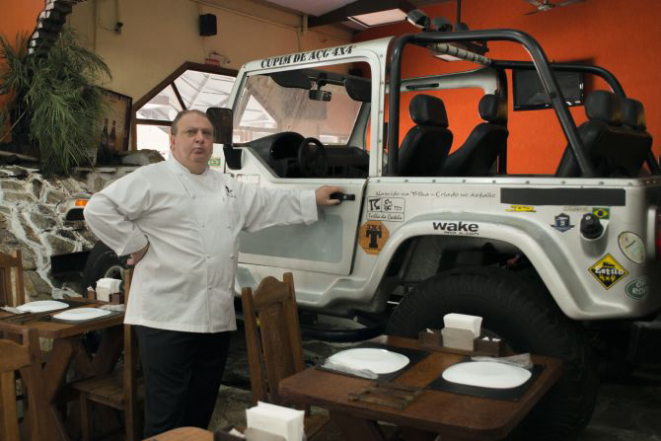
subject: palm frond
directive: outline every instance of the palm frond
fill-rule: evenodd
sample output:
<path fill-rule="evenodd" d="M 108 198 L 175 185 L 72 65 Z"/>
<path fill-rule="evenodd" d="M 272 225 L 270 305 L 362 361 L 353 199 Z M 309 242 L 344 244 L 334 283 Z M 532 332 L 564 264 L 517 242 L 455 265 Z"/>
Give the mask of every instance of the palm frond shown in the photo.
<path fill-rule="evenodd" d="M 97 85 L 100 81 L 111 78 L 110 68 L 99 56 L 79 45 L 77 36 L 72 29 L 66 27 L 44 57 L 27 56 L 27 35 L 17 36 L 15 45 L 11 45 L 5 37 L 0 36 L 0 58 L 5 59 L 6 67 L 0 73 L 0 92 L 5 91 L 13 94 L 14 115 L 17 109 L 25 109 L 28 121 L 24 125 L 31 142 L 39 147 L 42 169 L 45 174 L 69 174 L 73 167 L 83 164 L 89 159 L 90 152 L 96 144 L 97 129 L 105 105 L 101 96 L 101 90 Z"/>

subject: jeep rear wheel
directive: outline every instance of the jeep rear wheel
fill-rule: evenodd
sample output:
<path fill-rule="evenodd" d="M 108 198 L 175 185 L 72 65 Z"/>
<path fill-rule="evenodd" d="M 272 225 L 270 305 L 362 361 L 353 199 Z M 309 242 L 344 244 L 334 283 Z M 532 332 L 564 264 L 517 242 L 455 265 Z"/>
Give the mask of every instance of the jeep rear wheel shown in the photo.
<path fill-rule="evenodd" d="M 487 334 L 500 336 L 508 346 L 517 353 L 530 353 L 558 358 L 564 361 L 563 376 L 507 439 L 564 440 L 574 440 L 587 425 L 594 409 L 598 387 L 592 356 L 583 331 L 579 324 L 568 319 L 558 308 L 541 284 L 535 284 L 509 271 L 493 268 L 472 268 L 444 272 L 428 279 L 402 301 L 393 313 L 386 330 L 387 334 L 416 338 L 419 331 L 428 328 L 443 328 L 443 315 L 453 312 L 474 315 L 483 317 L 483 329 Z"/>
<path fill-rule="evenodd" d="M 89 254 L 83 274 L 83 293 L 89 287 L 96 288 L 96 281 L 102 278 L 111 278 L 123 280 L 124 272 L 126 266 L 118 256 L 107 246 L 103 243 L 99 241 L 95 245 Z"/>

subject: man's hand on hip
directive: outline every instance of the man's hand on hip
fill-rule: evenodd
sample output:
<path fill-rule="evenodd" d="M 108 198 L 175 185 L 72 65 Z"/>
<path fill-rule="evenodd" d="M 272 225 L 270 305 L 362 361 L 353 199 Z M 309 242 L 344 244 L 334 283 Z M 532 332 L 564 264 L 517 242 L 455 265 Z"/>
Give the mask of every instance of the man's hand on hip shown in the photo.
<path fill-rule="evenodd" d="M 127 260 L 127 264 L 131 266 L 135 266 L 143 258 L 147 251 L 149 247 L 148 243 L 145 247 L 140 250 L 130 254 L 130 258 Z"/>

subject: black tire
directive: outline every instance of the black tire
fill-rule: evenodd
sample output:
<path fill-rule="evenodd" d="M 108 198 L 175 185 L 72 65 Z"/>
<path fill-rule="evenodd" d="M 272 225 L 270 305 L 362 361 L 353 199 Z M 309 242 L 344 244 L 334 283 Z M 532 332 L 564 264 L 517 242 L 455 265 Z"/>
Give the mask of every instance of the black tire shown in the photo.
<path fill-rule="evenodd" d="M 563 376 L 507 439 L 512 440 L 574 440 L 586 427 L 594 410 L 598 388 L 594 358 L 587 342 L 583 328 L 576 322 L 570 320 L 562 313 L 541 284 L 532 283 L 524 277 L 503 269 L 478 267 L 443 272 L 425 281 L 399 304 L 393 313 L 386 329 L 387 334 L 416 338 L 419 331 L 426 328 L 443 328 L 443 315 L 451 312 L 483 316 L 483 329 L 500 336 L 511 349 L 518 353 L 528 352 L 562 359 L 565 363 Z"/>
<path fill-rule="evenodd" d="M 95 244 L 88 257 L 83 275 L 83 292 L 85 292 L 89 286 L 96 289 L 96 281 L 105 277 L 110 278 L 114 278 L 123 280 L 123 274 L 126 267 L 125 261 L 121 259 L 106 245 L 99 241 Z"/>

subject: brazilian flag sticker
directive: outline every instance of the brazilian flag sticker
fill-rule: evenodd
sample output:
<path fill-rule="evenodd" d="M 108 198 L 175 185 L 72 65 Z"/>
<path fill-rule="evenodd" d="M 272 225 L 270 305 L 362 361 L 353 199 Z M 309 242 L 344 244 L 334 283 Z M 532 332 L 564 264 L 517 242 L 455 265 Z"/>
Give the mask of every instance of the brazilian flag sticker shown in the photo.
<path fill-rule="evenodd" d="M 610 219 L 610 208 L 606 207 L 593 207 L 592 210 L 592 214 L 596 217 L 600 219 Z"/>

